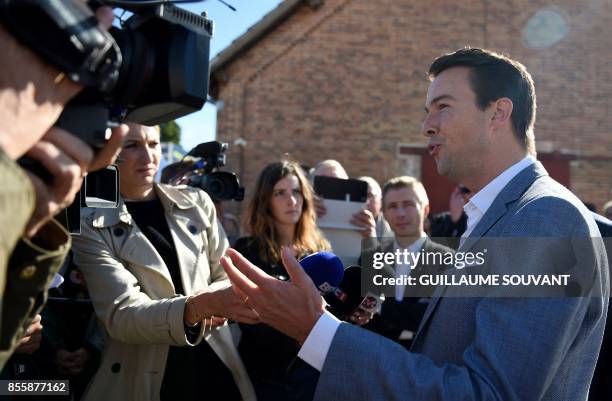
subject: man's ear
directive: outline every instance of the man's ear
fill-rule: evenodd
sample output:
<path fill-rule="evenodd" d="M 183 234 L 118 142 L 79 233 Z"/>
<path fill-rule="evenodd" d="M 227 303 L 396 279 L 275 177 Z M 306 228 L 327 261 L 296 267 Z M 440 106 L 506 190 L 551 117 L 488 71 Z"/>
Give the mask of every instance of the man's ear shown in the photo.
<path fill-rule="evenodd" d="M 423 219 L 425 219 L 429 216 L 430 210 L 430 206 L 428 203 L 424 208 L 423 215 Z"/>
<path fill-rule="evenodd" d="M 491 106 L 492 110 L 491 120 L 492 128 L 498 129 L 507 124 L 511 124 L 511 117 L 513 109 L 513 103 L 509 98 L 503 97 L 494 102 Z"/>
<path fill-rule="evenodd" d="M 386 207 L 384 199 L 384 197 L 381 202 L 381 212 L 383 216 L 384 219 L 387 220 L 386 211 Z"/>

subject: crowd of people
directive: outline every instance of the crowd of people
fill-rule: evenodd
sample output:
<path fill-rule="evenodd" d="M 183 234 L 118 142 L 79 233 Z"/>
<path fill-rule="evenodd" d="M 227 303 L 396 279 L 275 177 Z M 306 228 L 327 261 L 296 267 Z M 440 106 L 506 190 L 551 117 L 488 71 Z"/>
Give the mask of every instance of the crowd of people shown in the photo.
<path fill-rule="evenodd" d="M 221 206 L 201 190 L 177 183 L 186 170 L 169 167 L 162 176 L 167 185 L 154 182 L 161 156 L 159 128 L 129 123 L 118 158 L 121 200 L 117 209 L 87 209 L 83 216 L 81 236 L 75 236 L 72 251 L 63 268 L 64 283 L 50 292 L 54 301 L 42 310 L 43 331 L 39 314 L 32 322 L 36 339 L 18 347 L 1 375 L 8 379 L 69 379 L 73 386 L 72 399 L 156 399 L 201 400 L 201 376 L 216 384 L 205 392 L 209 399 L 255 399 L 266 400 L 311 399 L 320 373 L 307 366 L 297 373 L 292 370 L 301 346 L 293 338 L 266 324 L 233 291 L 219 262 L 229 245 L 270 276 L 283 281 L 290 280 L 280 252 L 286 246 L 297 259 L 332 248 L 317 225 L 317 217 L 326 214 L 324 200 L 315 193 L 311 182 L 316 175 L 348 179 L 347 171 L 336 160 L 325 160 L 309 170 L 289 159 L 271 163 L 261 171 L 249 200 L 243 228 L 247 235 L 228 242 L 221 216 L 217 214 Z M 425 186 L 412 176 L 393 177 L 381 186 L 372 177 L 357 177 L 368 184 L 367 201 L 351 221 L 360 235 L 377 239 L 377 248 L 364 250 L 361 260 L 367 265 L 369 252 L 423 251 L 444 253 L 457 248 L 466 224 L 464 208 L 472 193 L 459 184 L 449 198 L 449 212 L 431 215 Z M 348 321 L 392 340 L 409 351 L 433 293 L 412 296 L 406 286 L 395 286 L 395 294 L 386 298 L 379 313 L 373 315 L 358 309 Z M 386 266 L 388 275 L 396 278 L 409 273 L 412 277 L 444 271 L 446 266 L 412 266 L 408 263 Z"/>
<path fill-rule="evenodd" d="M 301 400 L 466 399 L 585 400 L 602 343 L 609 291 L 607 255 L 593 243 L 595 283 L 586 297 L 552 299 L 443 298 L 436 288 L 413 297 L 406 285 L 397 285 L 376 314 L 357 306 L 342 323 L 325 309 L 322 297 L 297 262 L 311 253 L 334 250 L 316 222 L 328 212 L 324 201 L 313 189 L 313 176 L 350 178 L 338 161 L 326 160 L 307 170 L 293 160 L 272 161 L 260 173 L 248 203 L 243 237 L 234 220 L 203 190 L 176 183 L 177 171 L 165 174 L 164 183 L 155 182 L 161 159 L 160 129 L 131 123 L 117 127 L 104 148 L 95 153 L 78 139 L 53 125 L 64 105 L 82 89 L 24 47 L 0 26 L 0 43 L 11 60 L 1 71 L 0 197 L 2 201 L 0 259 L 2 274 L 0 362 L 2 380 L 70 380 L 70 400 Z M 368 269 L 368 252 L 452 252 L 470 239 L 486 236 L 580 236 L 596 238 L 608 235 L 612 222 L 599 215 L 596 222 L 575 196 L 552 180 L 534 156 L 535 91 L 529 73 L 516 61 L 480 49 L 464 49 L 437 59 L 429 71 L 431 79 L 423 131 L 440 172 L 459 184 L 449 199 L 449 212 L 431 216 L 427 191 L 418 179 L 407 176 L 393 177 L 381 185 L 371 177 L 356 177 L 367 184 L 367 200 L 349 221 L 362 238 L 376 238 L 375 247 L 360 254 L 363 269 Z M 73 201 L 85 174 L 115 162 L 119 165 L 120 197 L 117 208 L 82 209 L 80 235 L 72 237 L 53 217 Z M 390 277 L 425 275 L 423 265 L 391 263 L 382 270 Z M 599 379 L 610 369 L 605 345 L 593 395 L 607 397 L 609 381 Z M 25 155 L 43 165 L 52 177 L 46 180 L 20 167 L 15 161 Z M 105 6 L 96 11 L 101 24 L 109 28 L 114 14 Z M 523 250 L 536 263 L 553 263 L 537 249 Z M 507 86 L 486 85 L 501 74 L 509 75 Z M 449 274 L 446 266 L 433 266 L 437 274 Z M 233 238 L 228 239 L 223 226 L 232 224 Z M 612 205 L 607 204 L 604 212 L 609 219 Z"/>

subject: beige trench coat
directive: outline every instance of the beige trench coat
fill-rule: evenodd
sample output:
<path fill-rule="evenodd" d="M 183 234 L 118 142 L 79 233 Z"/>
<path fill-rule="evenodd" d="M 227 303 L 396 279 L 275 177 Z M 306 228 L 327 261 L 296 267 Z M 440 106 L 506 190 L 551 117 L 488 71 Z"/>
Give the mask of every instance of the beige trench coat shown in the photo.
<path fill-rule="evenodd" d="M 159 401 L 169 345 L 186 346 L 195 345 L 204 339 L 230 370 L 244 400 L 255 400 L 254 392 L 227 325 L 212 329 L 202 330 L 195 344 L 190 344 L 185 335 L 183 319 L 184 308 L 187 296 L 199 290 L 213 289 L 228 286 L 229 282 L 220 264 L 220 259 L 227 247 L 226 237 L 216 220 L 214 205 L 206 193 L 198 189 L 157 185 L 155 189 L 163 205 L 178 257 L 183 287 L 188 294 L 176 295 L 169 271 L 159 254 L 133 221 L 123 202 L 115 209 L 84 209 L 82 220 L 82 235 L 73 237 L 74 260 L 84 275 L 96 313 L 110 337 L 102 356 L 101 365 L 87 389 L 84 400 Z M 202 390 L 215 383 L 206 383 L 206 378 L 202 376 Z"/>

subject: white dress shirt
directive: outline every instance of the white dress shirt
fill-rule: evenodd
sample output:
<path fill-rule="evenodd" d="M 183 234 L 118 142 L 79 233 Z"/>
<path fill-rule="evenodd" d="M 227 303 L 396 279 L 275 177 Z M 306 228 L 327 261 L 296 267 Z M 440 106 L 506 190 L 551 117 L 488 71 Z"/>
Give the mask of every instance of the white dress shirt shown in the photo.
<path fill-rule="evenodd" d="M 461 238 L 461 244 L 472 232 L 476 226 L 490 207 L 498 195 L 509 182 L 524 169 L 532 164 L 537 160 L 531 156 L 527 156 L 507 169 L 490 182 L 478 192 L 472 196 L 468 202 L 464 206 L 464 210 L 467 216 L 467 227 Z"/>
<path fill-rule="evenodd" d="M 534 163 L 535 159 L 531 156 L 527 156 L 507 169 L 490 182 L 477 193 L 473 195 L 468 203 L 463 207 L 468 217 L 467 228 L 462 237 L 462 241 L 467 238 L 480 221 L 495 199 L 507 184 L 524 169 Z M 321 371 L 334 336 L 341 323 L 342 322 L 326 310 L 318 320 L 298 353 L 298 357 L 319 371 Z"/>
<path fill-rule="evenodd" d="M 424 232 L 421 237 L 405 248 L 402 247 L 394 240 L 394 253 L 398 251 L 403 255 L 404 248 L 409 254 L 414 253 L 418 253 L 422 248 L 426 238 L 426 236 Z M 408 257 L 406 261 L 408 263 L 396 263 L 394 271 L 395 271 L 395 278 L 399 278 L 403 276 L 410 276 L 412 269 L 412 258 Z M 403 299 L 406 285 L 396 284 L 395 287 L 395 299 L 400 303 Z M 402 260 L 399 262 L 403 262 L 403 257 Z"/>

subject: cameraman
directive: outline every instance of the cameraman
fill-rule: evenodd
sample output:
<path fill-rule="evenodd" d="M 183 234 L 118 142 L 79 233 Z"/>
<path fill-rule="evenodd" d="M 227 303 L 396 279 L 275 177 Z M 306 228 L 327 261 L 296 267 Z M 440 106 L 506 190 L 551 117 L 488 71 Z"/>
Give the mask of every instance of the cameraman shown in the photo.
<path fill-rule="evenodd" d="M 198 188 L 160 184 L 153 182 L 161 160 L 160 129 L 129 123 L 129 131 L 118 159 L 121 199 L 118 209 L 85 209 L 81 221 L 82 235 L 74 238 L 74 262 L 83 273 L 97 315 L 110 338 L 103 353 L 100 367 L 87 389 L 84 400 L 121 400 L 128 401 L 163 400 L 255 400 L 253 388 L 238 354 L 225 318 L 255 323 L 258 317 L 234 292 L 219 262 L 227 248 L 227 239 L 217 220 L 214 206 L 209 196 Z"/>
<path fill-rule="evenodd" d="M 95 156 L 87 145 L 67 132 L 53 126 L 66 103 L 81 90 L 80 86 L 67 79 L 63 73 L 48 65 L 30 50 L 21 44 L 0 24 L 0 46 L 6 61 L 0 70 L 0 304 L 1 311 L 0 328 L 0 368 L 4 365 L 17 346 L 27 347 L 29 341 L 35 341 L 38 336 L 30 335 L 41 330 L 39 321 L 31 322 L 44 303 L 48 284 L 60 266 L 70 245 L 69 235 L 52 217 L 71 203 L 86 173 L 111 164 L 126 132 L 126 127 L 116 129 L 106 146 Z M 23 155 L 40 163 L 53 178 L 45 181 L 19 167 L 15 161 Z M 102 26 L 109 28 L 114 17 L 112 9 L 103 6 L 96 13 Z"/>

